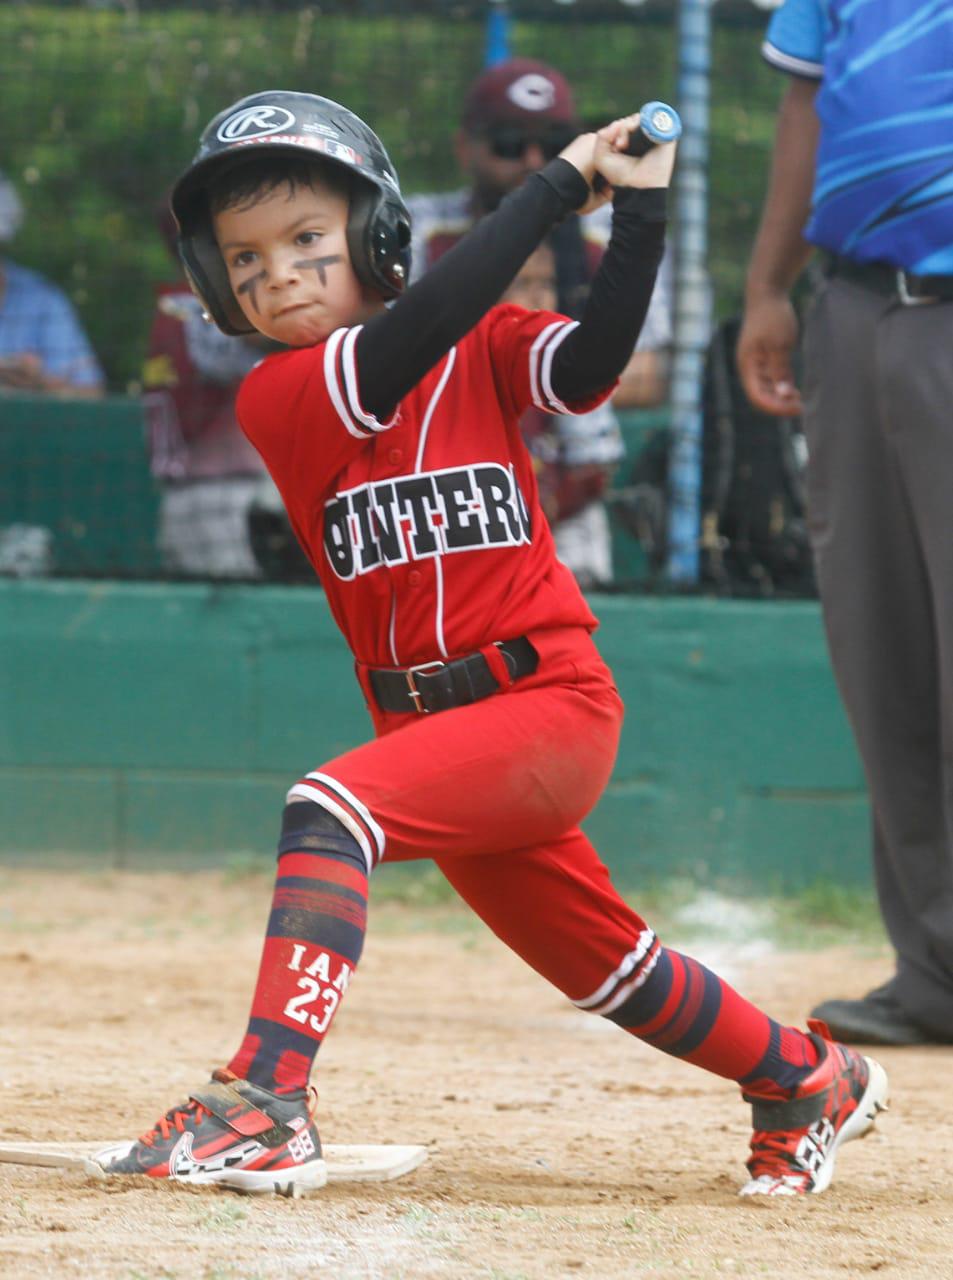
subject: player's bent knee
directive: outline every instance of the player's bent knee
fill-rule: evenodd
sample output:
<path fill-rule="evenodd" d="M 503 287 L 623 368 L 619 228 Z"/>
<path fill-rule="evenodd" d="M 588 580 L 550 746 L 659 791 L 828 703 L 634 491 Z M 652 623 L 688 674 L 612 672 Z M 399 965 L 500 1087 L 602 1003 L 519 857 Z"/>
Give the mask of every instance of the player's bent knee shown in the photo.
<path fill-rule="evenodd" d="M 368 868 L 366 854 L 360 843 L 339 818 L 314 801 L 296 797 L 287 803 L 283 812 L 281 833 L 278 844 L 278 858 L 290 852 L 309 852 L 353 863 L 366 875 Z"/>
<path fill-rule="evenodd" d="M 286 802 L 296 810 L 314 805 L 339 824 L 336 830 L 343 830 L 353 838 L 363 853 L 368 873 L 384 858 L 386 839 L 384 831 L 366 803 L 335 776 L 321 770 L 314 770 L 298 780 L 287 793 Z M 309 801 L 311 805 L 300 805 L 296 801 Z"/>

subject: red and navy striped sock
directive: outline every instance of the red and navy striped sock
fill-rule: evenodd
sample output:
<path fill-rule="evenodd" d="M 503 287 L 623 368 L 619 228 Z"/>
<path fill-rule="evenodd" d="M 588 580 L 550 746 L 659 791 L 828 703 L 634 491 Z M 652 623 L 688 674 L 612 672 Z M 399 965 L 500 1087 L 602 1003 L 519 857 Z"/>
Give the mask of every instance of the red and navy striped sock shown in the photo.
<path fill-rule="evenodd" d="M 788 1098 L 818 1063 L 818 1051 L 812 1040 L 802 1031 L 779 1024 L 738 994 L 729 984 L 695 960 L 660 945 L 648 953 L 644 979 L 619 1006 L 604 1015 L 639 1038 L 673 1056 L 684 1059 L 743 1085 L 747 1093 L 763 1097 Z"/>
<path fill-rule="evenodd" d="M 338 819 L 311 802 L 295 802 L 286 807 L 273 902 L 248 1027 L 237 1054 L 228 1065 L 235 1074 L 277 1093 L 306 1086 L 314 1058 L 359 962 L 366 926 L 368 885 L 367 862 L 359 844 Z"/>

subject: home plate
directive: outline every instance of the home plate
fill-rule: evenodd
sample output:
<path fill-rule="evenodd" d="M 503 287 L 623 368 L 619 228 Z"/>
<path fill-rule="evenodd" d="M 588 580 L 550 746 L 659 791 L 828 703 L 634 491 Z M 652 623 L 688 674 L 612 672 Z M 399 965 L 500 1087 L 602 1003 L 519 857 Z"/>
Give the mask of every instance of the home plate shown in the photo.
<path fill-rule="evenodd" d="M 396 1179 L 416 1169 L 426 1159 L 426 1148 L 419 1145 L 349 1145 L 323 1144 L 323 1155 L 327 1166 L 328 1182 L 381 1182 Z M 108 1152 L 112 1155 L 129 1146 L 130 1142 L 81 1142 L 69 1143 L 0 1141 L 0 1162 L 26 1165 L 79 1170 L 99 1179 L 106 1176 L 94 1156 Z"/>

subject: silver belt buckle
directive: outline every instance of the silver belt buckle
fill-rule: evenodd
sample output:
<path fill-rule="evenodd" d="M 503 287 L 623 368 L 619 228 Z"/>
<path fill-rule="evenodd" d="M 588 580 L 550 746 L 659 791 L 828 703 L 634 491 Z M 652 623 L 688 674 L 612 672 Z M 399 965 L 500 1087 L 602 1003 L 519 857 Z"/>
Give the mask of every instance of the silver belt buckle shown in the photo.
<path fill-rule="evenodd" d="M 898 296 L 903 306 L 910 307 L 933 304 L 940 300 L 936 295 L 915 296 L 911 295 L 907 286 L 907 273 L 902 270 L 896 270 L 896 283 Z"/>
<path fill-rule="evenodd" d="M 438 660 L 416 665 L 406 669 L 404 674 L 410 696 L 413 700 L 415 711 L 419 714 L 427 714 L 427 708 L 423 705 L 422 696 L 416 684 L 416 678 L 418 674 L 434 671 L 446 667 L 446 663 Z"/>

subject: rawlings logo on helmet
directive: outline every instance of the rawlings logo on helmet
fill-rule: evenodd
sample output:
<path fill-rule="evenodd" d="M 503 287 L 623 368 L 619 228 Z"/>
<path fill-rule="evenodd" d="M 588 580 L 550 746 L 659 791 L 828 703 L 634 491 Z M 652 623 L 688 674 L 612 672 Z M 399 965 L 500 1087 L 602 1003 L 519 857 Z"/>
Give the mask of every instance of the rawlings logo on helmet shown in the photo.
<path fill-rule="evenodd" d="M 244 108 L 231 114 L 220 126 L 216 135 L 219 141 L 229 142 L 269 136 L 289 129 L 295 122 L 295 116 L 283 107 L 265 104 L 261 104 Z"/>

